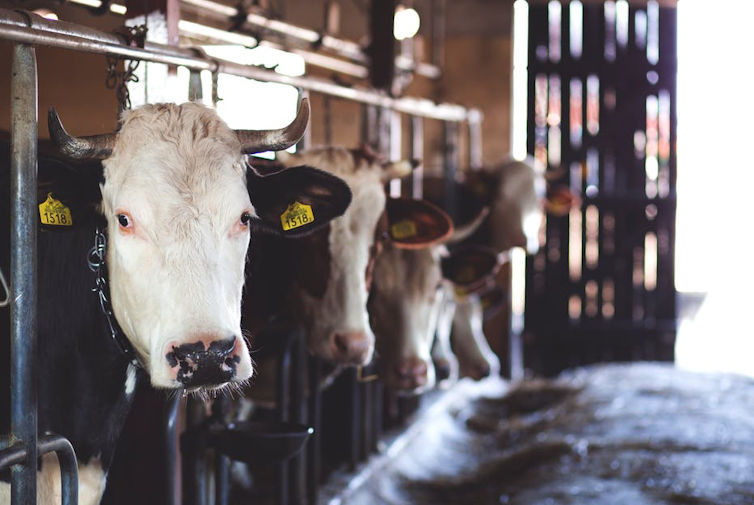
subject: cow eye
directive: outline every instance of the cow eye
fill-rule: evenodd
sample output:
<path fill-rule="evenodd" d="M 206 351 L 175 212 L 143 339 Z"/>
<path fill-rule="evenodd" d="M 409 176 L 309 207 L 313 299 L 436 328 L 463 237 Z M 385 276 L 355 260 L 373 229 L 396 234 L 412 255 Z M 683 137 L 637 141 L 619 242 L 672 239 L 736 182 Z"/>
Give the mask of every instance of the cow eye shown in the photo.
<path fill-rule="evenodd" d="M 248 226 L 252 218 L 250 213 L 248 212 L 243 212 L 240 218 L 240 221 L 243 226 Z"/>
<path fill-rule="evenodd" d="M 117 218 L 120 226 L 124 228 L 128 228 L 129 227 L 131 223 L 129 218 L 130 217 L 125 214 L 117 214 Z"/>

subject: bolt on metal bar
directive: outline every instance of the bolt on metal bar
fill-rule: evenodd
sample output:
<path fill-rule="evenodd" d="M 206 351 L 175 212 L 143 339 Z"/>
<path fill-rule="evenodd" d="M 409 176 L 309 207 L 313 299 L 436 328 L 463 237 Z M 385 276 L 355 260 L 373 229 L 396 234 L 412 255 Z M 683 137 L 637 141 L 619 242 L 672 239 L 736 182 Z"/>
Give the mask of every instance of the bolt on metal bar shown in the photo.
<path fill-rule="evenodd" d="M 36 367 L 37 345 L 37 249 L 36 237 L 37 153 L 37 67 L 34 47 L 26 44 L 14 44 L 11 71 L 11 270 L 10 274 L 11 318 L 11 444 L 24 444 L 26 457 L 22 464 L 16 464 L 11 469 L 11 505 L 25 505 L 36 503 L 37 491 L 37 371 Z"/>
<path fill-rule="evenodd" d="M 0 9 L 0 38 L 26 44 L 43 45 L 98 54 L 103 54 L 172 65 L 184 66 L 191 70 L 207 70 L 235 75 L 267 82 L 276 82 L 332 96 L 391 109 L 398 112 L 446 121 L 466 121 L 473 110 L 455 104 L 437 104 L 429 100 L 409 97 L 393 98 L 383 93 L 362 88 L 341 86 L 325 79 L 310 77 L 297 77 L 287 76 L 258 67 L 239 64 L 228 61 L 199 56 L 189 48 L 182 48 L 152 43 L 148 43 L 144 49 L 128 46 L 116 36 L 109 38 L 106 34 L 89 29 L 81 29 L 78 25 L 59 21 L 54 31 L 49 28 L 49 22 L 36 15 L 28 13 L 32 26 L 27 27 L 18 22 L 25 17 L 17 12 Z"/>

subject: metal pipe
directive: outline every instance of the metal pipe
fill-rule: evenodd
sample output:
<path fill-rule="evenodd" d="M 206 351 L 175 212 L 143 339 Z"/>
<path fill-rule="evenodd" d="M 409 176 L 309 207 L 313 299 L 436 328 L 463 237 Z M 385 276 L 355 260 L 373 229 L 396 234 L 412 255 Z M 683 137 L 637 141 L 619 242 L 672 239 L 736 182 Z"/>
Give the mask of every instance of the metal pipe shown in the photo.
<path fill-rule="evenodd" d="M 179 501 L 177 496 L 179 489 L 176 484 L 177 456 L 178 452 L 177 441 L 177 421 L 179 409 L 182 402 L 182 395 L 176 395 L 167 402 L 166 409 L 165 442 L 165 458 L 166 463 L 165 468 L 166 472 L 165 477 L 165 486 L 167 490 L 167 498 L 166 500 L 169 505 L 177 505 Z"/>
<path fill-rule="evenodd" d="M 276 82 L 331 96 L 391 109 L 398 112 L 446 121 L 466 121 L 473 109 L 451 104 L 437 104 L 429 100 L 410 97 L 393 98 L 385 94 L 363 88 L 341 86 L 322 78 L 286 76 L 260 67 L 244 65 L 197 55 L 195 51 L 188 48 L 181 48 L 148 42 L 144 49 L 128 46 L 116 37 L 111 42 L 104 42 L 106 35 L 98 32 L 98 40 L 89 39 L 90 29 L 79 30 L 77 25 L 59 21 L 61 28 L 56 31 L 48 30 L 44 23 L 33 23 L 31 28 L 16 25 L 19 13 L 0 8 L 0 38 L 27 44 L 44 45 L 98 54 L 103 54 L 172 65 L 184 66 L 191 70 L 209 70 L 267 82 Z M 34 18 L 40 17 L 30 14 Z"/>
<path fill-rule="evenodd" d="M 23 464 L 14 465 L 11 470 L 11 505 L 36 504 L 37 492 L 37 370 L 36 366 L 37 346 L 37 219 L 37 114 L 38 101 L 36 56 L 33 45 L 15 44 L 13 49 L 11 95 L 11 263 L 10 282 L 11 306 L 11 444 L 24 444 L 27 455 Z"/>
<path fill-rule="evenodd" d="M 416 116 L 411 116 L 410 126 L 411 146 L 411 158 L 416 159 L 423 160 L 424 156 L 424 137 L 423 118 Z M 424 170 L 422 164 L 413 171 L 411 180 L 412 182 L 412 196 L 415 200 L 423 198 L 423 174 Z"/>
<path fill-rule="evenodd" d="M 265 29 L 286 42 L 292 40 L 300 44 L 317 47 L 361 65 L 364 72 L 370 61 L 369 57 L 358 43 L 341 39 L 325 34 L 278 20 L 270 20 L 261 15 L 250 13 L 246 17 L 242 26 L 252 33 Z M 182 0 L 181 7 L 187 7 L 194 13 L 224 21 L 238 17 L 238 12 L 236 8 L 207 0 Z M 403 70 L 411 70 L 424 77 L 437 80 L 441 75 L 441 71 L 436 65 L 428 63 L 416 63 L 407 58 L 397 57 L 394 62 L 397 68 Z M 297 52 L 291 48 L 286 48 L 292 52 Z M 310 63 L 319 66 L 316 62 Z"/>
<path fill-rule="evenodd" d="M 62 501 L 64 505 L 76 505 L 78 498 L 78 467 L 74 449 L 68 440 L 58 435 L 44 435 L 37 441 L 37 455 L 53 452 L 57 454 L 61 475 L 61 485 Z M 16 444 L 0 451 L 0 470 L 15 465 L 23 464 L 28 458 L 26 444 Z"/>
<path fill-rule="evenodd" d="M 476 110 L 469 114 L 468 120 L 469 138 L 469 167 L 472 169 L 478 169 L 482 167 L 483 161 L 482 128 L 482 119 L 483 115 L 480 111 Z"/>
<path fill-rule="evenodd" d="M 38 455 L 55 452 L 57 456 L 61 474 L 61 485 L 62 501 L 63 505 L 76 505 L 78 502 L 78 464 L 76 458 L 75 452 L 70 442 L 65 438 L 59 435 L 43 435 L 38 442 Z"/>

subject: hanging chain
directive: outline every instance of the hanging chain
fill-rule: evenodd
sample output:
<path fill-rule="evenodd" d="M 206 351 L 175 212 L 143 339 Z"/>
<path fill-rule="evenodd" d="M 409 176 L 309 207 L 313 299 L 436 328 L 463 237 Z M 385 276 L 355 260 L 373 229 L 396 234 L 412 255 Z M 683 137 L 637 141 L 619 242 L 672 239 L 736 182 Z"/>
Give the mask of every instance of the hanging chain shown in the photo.
<path fill-rule="evenodd" d="M 140 63 L 140 60 L 124 60 L 124 71 L 118 70 L 118 65 L 120 58 L 108 55 L 106 56 L 107 64 L 105 85 L 109 89 L 115 89 L 119 107 L 118 112 L 120 117 L 120 113 L 132 107 L 128 87 L 128 83 L 135 83 L 139 82 L 139 78 L 134 74 Z M 143 48 L 145 44 L 147 32 L 146 24 L 134 26 L 126 26 L 116 30 L 116 34 L 121 35 L 129 46 Z"/>

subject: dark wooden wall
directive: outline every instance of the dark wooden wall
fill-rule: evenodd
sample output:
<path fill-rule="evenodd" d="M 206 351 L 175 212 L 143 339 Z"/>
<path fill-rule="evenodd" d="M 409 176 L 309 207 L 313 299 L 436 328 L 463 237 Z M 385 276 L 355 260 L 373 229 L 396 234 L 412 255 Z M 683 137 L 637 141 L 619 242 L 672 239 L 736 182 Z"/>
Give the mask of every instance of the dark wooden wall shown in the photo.
<path fill-rule="evenodd" d="M 566 184 L 582 198 L 581 205 L 562 218 L 548 215 L 545 230 L 546 247 L 528 261 L 525 319 L 525 364 L 538 374 L 552 375 L 565 368 L 601 361 L 674 360 L 675 325 L 674 248 L 676 196 L 676 8 L 632 4 L 623 12 L 615 12 L 615 5 L 584 5 L 581 53 L 570 32 L 580 24 L 566 1 L 559 13 L 555 2 L 531 5 L 529 23 L 528 151 L 545 164 L 549 175 Z"/>

